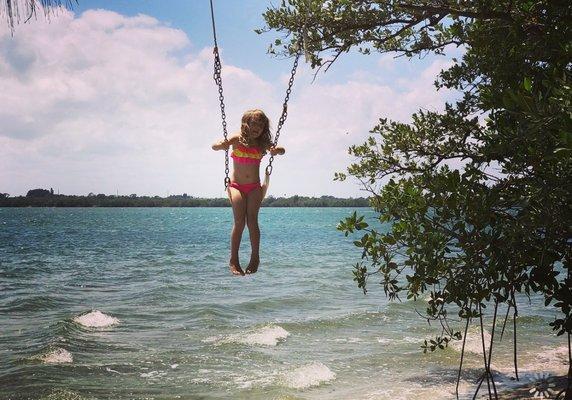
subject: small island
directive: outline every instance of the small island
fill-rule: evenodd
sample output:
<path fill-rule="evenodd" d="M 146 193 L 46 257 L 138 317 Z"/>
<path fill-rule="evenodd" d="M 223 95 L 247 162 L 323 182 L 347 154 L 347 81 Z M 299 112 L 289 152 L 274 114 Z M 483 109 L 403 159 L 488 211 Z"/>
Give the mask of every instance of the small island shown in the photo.
<path fill-rule="evenodd" d="M 16 196 L 12 197 L 7 193 L 0 193 L 0 207 L 231 207 L 228 198 L 204 198 L 191 196 L 186 193 L 166 197 L 154 196 L 140 196 L 136 194 L 124 195 L 111 195 L 90 193 L 84 196 L 76 195 L 54 194 L 53 189 L 32 189 L 27 192 L 26 196 Z M 296 195 L 289 197 L 281 197 L 267 196 L 262 203 L 262 207 L 369 207 L 369 199 L 364 197 L 354 198 L 339 198 L 332 196 L 309 197 Z"/>

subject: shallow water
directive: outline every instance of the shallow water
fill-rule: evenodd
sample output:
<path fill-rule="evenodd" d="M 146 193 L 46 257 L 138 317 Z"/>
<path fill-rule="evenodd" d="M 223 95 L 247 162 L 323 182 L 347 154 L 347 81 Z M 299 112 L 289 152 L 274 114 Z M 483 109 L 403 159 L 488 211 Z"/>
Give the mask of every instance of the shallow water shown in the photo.
<path fill-rule="evenodd" d="M 0 209 L 0 398 L 91 399 L 442 399 L 453 398 L 459 357 L 458 343 L 442 351 L 424 355 L 419 347 L 425 338 L 440 333 L 415 314 L 424 310 L 423 300 L 389 304 L 372 280 L 366 297 L 352 280 L 352 268 L 361 253 L 334 226 L 354 210 L 341 208 L 295 209 L 262 208 L 260 218 L 262 235 L 261 266 L 256 276 L 232 277 L 227 268 L 231 210 L 222 208 Z M 522 301 L 518 330 L 521 376 L 527 379 L 540 371 L 554 373 L 565 368 L 565 338 L 553 335 L 548 324 L 555 316 L 535 298 L 530 305 Z M 460 392 L 470 394 L 479 375 L 483 356 L 476 353 L 480 345 L 477 327 L 471 327 L 465 366 Z M 511 324 L 496 347 L 492 363 L 498 378 L 497 387 L 511 386 Z M 241 249 L 241 261 L 246 266 L 250 250 L 246 231 Z M 373 211 L 362 209 L 371 221 L 374 217 Z"/>

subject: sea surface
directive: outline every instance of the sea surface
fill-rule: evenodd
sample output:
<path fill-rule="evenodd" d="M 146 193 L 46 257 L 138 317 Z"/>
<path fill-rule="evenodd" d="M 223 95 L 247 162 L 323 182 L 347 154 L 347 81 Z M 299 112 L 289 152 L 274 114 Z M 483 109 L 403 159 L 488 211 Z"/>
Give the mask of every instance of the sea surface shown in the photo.
<path fill-rule="evenodd" d="M 423 340 L 441 333 L 438 324 L 429 325 L 417 312 L 424 313 L 427 300 L 388 302 L 376 276 L 370 278 L 368 295 L 364 295 L 353 280 L 352 269 L 362 253 L 351 243 L 360 236 L 346 237 L 335 228 L 339 221 L 354 211 L 348 208 L 263 208 L 260 213 L 262 263 L 257 274 L 244 277 L 231 276 L 228 266 L 232 214 L 230 208 L 0 208 L 0 399 L 434 399 L 453 399 L 460 354 L 459 341 L 438 352 L 424 354 L 420 348 Z M 544 307 L 540 298 L 520 298 L 517 334 L 521 382 L 566 371 L 567 348 L 564 336 L 556 337 L 548 325 L 557 315 Z M 483 366 L 481 339 L 477 324 L 470 326 L 460 387 L 460 398 L 470 398 Z M 508 321 L 502 342 L 497 329 L 492 364 L 497 390 L 513 386 L 512 322 Z M 241 263 L 246 267 L 251 250 L 246 229 L 241 249 Z M 357 210 L 375 225 L 375 214 L 369 208 Z M 486 338 L 491 334 L 490 318 L 485 318 Z M 453 318 L 451 325 L 461 328 Z"/>

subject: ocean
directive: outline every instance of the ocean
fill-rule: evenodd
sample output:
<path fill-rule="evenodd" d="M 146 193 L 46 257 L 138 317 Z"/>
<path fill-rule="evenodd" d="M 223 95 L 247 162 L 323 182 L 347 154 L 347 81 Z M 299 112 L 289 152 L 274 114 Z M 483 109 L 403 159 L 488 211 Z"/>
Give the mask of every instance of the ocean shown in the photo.
<path fill-rule="evenodd" d="M 369 280 L 367 296 L 355 285 L 352 271 L 362 252 L 351 243 L 359 236 L 347 237 L 335 229 L 338 222 L 354 211 L 348 208 L 264 208 L 260 210 L 261 242 L 261 263 L 258 274 L 242 277 L 231 276 L 228 266 L 232 214 L 230 208 L 0 208 L 0 399 L 453 399 L 460 353 L 460 341 L 434 353 L 422 354 L 423 340 L 439 334 L 441 330 L 416 314 L 425 312 L 425 300 L 388 302 L 375 276 Z M 520 379 L 524 382 L 567 371 L 567 350 L 565 336 L 557 337 L 548 325 L 557 315 L 540 298 L 519 296 L 518 339 Z M 477 325 L 470 326 L 459 398 L 470 398 L 482 369 L 481 341 Z M 497 389 L 514 387 L 511 320 L 501 342 L 496 332 L 492 364 Z M 246 228 L 241 247 L 241 265 L 247 266 L 251 247 Z M 375 213 L 369 209 L 357 210 L 375 225 Z M 484 319 L 490 336 L 490 315 Z M 460 329 L 463 325 L 452 318 L 451 324 Z"/>

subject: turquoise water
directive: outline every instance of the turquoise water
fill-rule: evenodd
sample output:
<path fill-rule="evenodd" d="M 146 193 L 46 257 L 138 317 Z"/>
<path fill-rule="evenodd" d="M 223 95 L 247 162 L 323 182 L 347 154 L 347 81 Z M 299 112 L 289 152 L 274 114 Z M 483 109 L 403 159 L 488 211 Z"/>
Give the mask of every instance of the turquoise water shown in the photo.
<path fill-rule="evenodd" d="M 433 354 L 423 354 L 419 347 L 425 338 L 439 333 L 415 313 L 425 309 L 423 300 L 389 304 L 373 280 L 365 297 L 352 280 L 352 264 L 359 260 L 360 251 L 334 227 L 354 210 L 341 208 L 314 209 L 302 208 L 291 209 L 263 208 L 260 213 L 262 239 L 260 272 L 248 277 L 231 277 L 227 266 L 232 215 L 229 208 L 0 209 L 0 398 L 5 399 L 176 399 L 452 399 L 460 352 L 454 346 Z M 518 334 L 522 375 L 563 369 L 565 338 L 553 336 L 548 323 L 555 317 L 535 298 L 531 303 L 521 302 Z M 493 364 L 501 387 L 511 386 L 511 326 L 507 326 L 503 342 L 496 344 Z M 478 375 L 481 359 L 477 332 L 473 326 L 467 342 L 475 351 L 468 353 L 460 392 L 468 395 Z M 246 265 L 250 251 L 246 230 L 241 249 L 241 261 Z M 370 209 L 361 209 L 371 221 L 375 216 Z"/>

